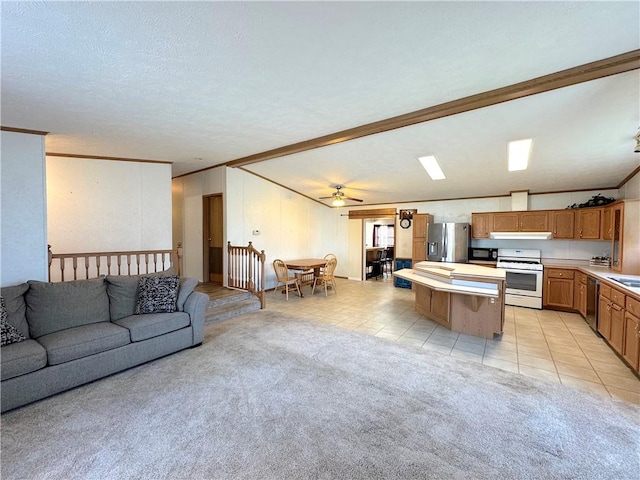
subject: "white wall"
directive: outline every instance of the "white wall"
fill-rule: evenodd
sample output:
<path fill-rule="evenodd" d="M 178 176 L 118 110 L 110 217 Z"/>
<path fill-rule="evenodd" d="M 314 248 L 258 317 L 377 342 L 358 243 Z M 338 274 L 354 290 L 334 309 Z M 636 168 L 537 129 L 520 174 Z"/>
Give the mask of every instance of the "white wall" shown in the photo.
<path fill-rule="evenodd" d="M 103 160 L 84 158 L 46 157 L 47 177 L 48 239 L 54 253 L 172 249 L 172 218 L 171 167 L 167 164 Z"/>
<path fill-rule="evenodd" d="M 45 173 L 44 136 L 2 131 L 1 135 L 0 176 L 1 247 L 0 254 L 0 286 L 10 286 L 29 280 L 37 280 L 46 281 L 48 268 L 47 246 Z"/>
<path fill-rule="evenodd" d="M 629 200 L 640 200 L 640 173 L 638 173 L 629 180 L 625 185 L 621 187 L 620 192 L 622 198 Z"/>
<path fill-rule="evenodd" d="M 346 242 L 348 222 L 338 209 L 331 209 L 300 196 L 288 190 L 239 169 L 221 167 L 174 179 L 174 194 L 182 194 L 183 210 L 185 275 L 203 280 L 202 196 L 218 193 L 223 193 L 225 233 L 224 240 L 236 245 L 246 246 L 250 240 L 258 250 L 264 250 L 267 256 L 267 289 L 275 285 L 272 263 L 275 258 L 287 259 L 321 257 L 332 251 L 340 258 L 336 274 L 341 276 L 340 269 L 344 267 L 343 260 L 347 258 Z M 260 234 L 254 235 L 253 230 L 258 230 Z M 225 261 L 225 279 L 227 266 Z"/>

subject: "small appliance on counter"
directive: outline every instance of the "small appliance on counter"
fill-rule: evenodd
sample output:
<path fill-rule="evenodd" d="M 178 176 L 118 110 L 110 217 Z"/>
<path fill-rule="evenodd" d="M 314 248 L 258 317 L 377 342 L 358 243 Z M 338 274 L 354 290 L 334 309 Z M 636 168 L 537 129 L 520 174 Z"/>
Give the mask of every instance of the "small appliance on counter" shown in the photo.
<path fill-rule="evenodd" d="M 599 257 L 595 256 L 590 259 L 590 261 L 589 265 L 592 266 L 598 266 L 611 267 L 611 258 L 609 257 Z"/>

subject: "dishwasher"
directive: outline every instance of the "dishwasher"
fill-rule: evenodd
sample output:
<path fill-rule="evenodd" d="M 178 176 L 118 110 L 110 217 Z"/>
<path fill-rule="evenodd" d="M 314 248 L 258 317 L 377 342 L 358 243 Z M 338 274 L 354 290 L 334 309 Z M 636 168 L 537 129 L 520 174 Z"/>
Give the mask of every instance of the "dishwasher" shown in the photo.
<path fill-rule="evenodd" d="M 587 298 L 586 321 L 591 328 L 598 334 L 597 322 L 598 314 L 598 300 L 600 288 L 600 282 L 597 278 L 589 277 L 587 279 Z"/>

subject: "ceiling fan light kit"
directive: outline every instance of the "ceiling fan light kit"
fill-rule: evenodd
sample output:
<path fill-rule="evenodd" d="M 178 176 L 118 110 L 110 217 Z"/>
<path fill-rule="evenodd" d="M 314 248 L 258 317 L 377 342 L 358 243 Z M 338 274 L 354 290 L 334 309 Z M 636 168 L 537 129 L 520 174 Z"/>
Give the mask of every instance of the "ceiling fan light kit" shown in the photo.
<path fill-rule="evenodd" d="M 320 200 L 328 199 L 332 199 L 332 205 L 338 207 L 345 205 L 345 200 L 360 202 L 364 200 L 351 197 L 346 197 L 341 190 L 345 186 L 341 185 L 336 185 L 336 191 L 331 196 L 325 197 L 319 197 Z"/>

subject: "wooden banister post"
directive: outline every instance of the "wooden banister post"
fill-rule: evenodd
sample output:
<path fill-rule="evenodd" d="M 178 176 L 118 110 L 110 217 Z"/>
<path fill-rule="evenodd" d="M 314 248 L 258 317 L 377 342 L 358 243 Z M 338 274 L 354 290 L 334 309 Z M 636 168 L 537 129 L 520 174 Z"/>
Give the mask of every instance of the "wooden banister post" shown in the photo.
<path fill-rule="evenodd" d="M 176 270 L 177 268 L 177 274 L 182 277 L 183 266 L 182 268 L 183 249 L 182 242 L 178 242 L 176 251 L 177 261 L 177 265 Z"/>

